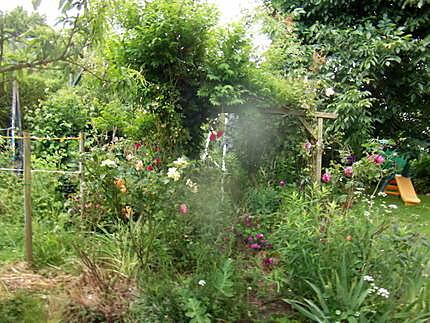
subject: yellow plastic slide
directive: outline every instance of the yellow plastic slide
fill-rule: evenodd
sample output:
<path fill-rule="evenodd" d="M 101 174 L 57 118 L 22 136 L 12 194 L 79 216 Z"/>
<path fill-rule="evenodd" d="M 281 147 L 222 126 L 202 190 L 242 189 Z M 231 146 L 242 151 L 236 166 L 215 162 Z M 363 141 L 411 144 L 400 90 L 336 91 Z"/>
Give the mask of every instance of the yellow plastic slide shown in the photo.
<path fill-rule="evenodd" d="M 398 190 L 402 199 L 406 205 L 412 205 L 419 204 L 421 201 L 417 196 L 410 178 L 404 177 L 400 175 L 396 175 L 395 177 L 396 183 L 397 181 Z"/>

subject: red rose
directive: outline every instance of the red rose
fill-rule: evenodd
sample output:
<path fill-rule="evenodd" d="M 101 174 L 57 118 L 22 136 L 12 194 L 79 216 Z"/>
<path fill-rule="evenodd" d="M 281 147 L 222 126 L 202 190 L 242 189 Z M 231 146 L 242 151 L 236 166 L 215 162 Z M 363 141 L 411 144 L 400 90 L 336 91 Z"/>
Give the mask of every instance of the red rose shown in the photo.
<path fill-rule="evenodd" d="M 222 137 L 224 133 L 225 132 L 221 130 L 216 133 L 216 138 L 218 139 Z"/>
<path fill-rule="evenodd" d="M 211 133 L 209 137 L 210 142 L 211 141 L 215 141 L 217 138 L 217 137 L 216 133 L 212 132 Z"/>
<path fill-rule="evenodd" d="M 153 171 L 154 169 L 152 165 L 148 165 L 146 168 L 147 171 Z"/>
<path fill-rule="evenodd" d="M 135 143 L 135 145 L 134 145 L 136 150 L 140 149 L 142 146 L 142 144 L 140 143 Z"/>

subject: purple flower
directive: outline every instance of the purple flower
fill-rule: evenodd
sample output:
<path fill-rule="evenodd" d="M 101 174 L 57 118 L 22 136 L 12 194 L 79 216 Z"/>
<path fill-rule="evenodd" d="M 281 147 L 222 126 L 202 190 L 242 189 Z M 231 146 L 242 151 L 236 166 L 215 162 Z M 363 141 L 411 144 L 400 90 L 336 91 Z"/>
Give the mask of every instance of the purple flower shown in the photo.
<path fill-rule="evenodd" d="M 272 258 L 267 258 L 263 259 L 263 264 L 266 265 L 272 265 L 274 263 L 274 259 Z"/>
<path fill-rule="evenodd" d="M 261 249 L 261 246 L 259 244 L 255 243 L 251 244 L 249 247 L 252 249 L 257 250 Z"/>
<path fill-rule="evenodd" d="M 264 237 L 264 235 L 260 233 L 258 235 L 257 233 L 255 237 L 257 238 L 255 239 L 263 239 Z"/>
<path fill-rule="evenodd" d="M 345 167 L 343 172 L 346 177 L 352 177 L 353 173 L 353 168 L 350 166 L 346 167 Z"/>
<path fill-rule="evenodd" d="M 322 176 L 322 180 L 325 184 L 326 183 L 330 182 L 331 178 L 331 175 L 328 173 L 324 173 Z"/>
<path fill-rule="evenodd" d="M 252 236 L 248 236 L 247 241 L 249 243 L 253 242 L 254 238 Z"/>

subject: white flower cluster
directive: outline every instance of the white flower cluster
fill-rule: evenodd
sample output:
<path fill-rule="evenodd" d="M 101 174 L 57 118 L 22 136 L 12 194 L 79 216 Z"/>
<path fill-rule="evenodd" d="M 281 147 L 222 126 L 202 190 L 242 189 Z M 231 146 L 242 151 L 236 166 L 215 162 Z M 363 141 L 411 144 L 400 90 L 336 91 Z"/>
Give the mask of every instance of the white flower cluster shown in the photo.
<path fill-rule="evenodd" d="M 173 164 L 176 168 L 186 168 L 189 164 L 189 163 L 186 157 L 182 156 L 184 157 L 181 157 L 174 161 Z"/>
<path fill-rule="evenodd" d="M 191 192 L 196 193 L 198 192 L 198 185 L 191 180 L 192 179 L 187 179 L 186 184 L 186 185 L 190 190 Z"/>
<path fill-rule="evenodd" d="M 202 287 L 206 285 L 206 281 L 204 280 L 199 280 L 198 285 L 202 286 Z"/>
<path fill-rule="evenodd" d="M 363 280 L 369 282 L 374 282 L 374 278 L 373 277 L 369 275 L 365 275 L 364 277 L 363 275 Z"/>
<path fill-rule="evenodd" d="M 180 170 L 185 168 L 189 166 L 189 163 L 186 157 L 183 156 L 174 161 L 173 164 L 176 167 L 170 167 L 168 170 L 167 177 L 173 179 L 174 181 L 178 181 L 180 179 L 181 175 L 181 174 Z"/>
<path fill-rule="evenodd" d="M 167 176 L 168 178 L 172 178 L 174 181 L 178 181 L 179 180 L 181 175 L 177 168 L 175 167 L 171 167 L 168 169 Z"/>
<path fill-rule="evenodd" d="M 369 282 L 371 287 L 369 289 L 369 293 L 375 293 L 379 296 L 386 298 L 388 298 L 390 294 L 390 293 L 387 289 L 380 287 L 376 286 L 375 282 L 374 284 L 374 279 L 373 277 L 369 275 L 365 275 L 364 277 L 363 275 L 363 280 Z"/>
<path fill-rule="evenodd" d="M 113 160 L 106 159 L 108 160 L 104 160 L 101 162 L 101 166 L 104 167 L 116 167 L 116 162 Z"/>
<path fill-rule="evenodd" d="M 388 290 L 384 288 L 378 288 L 376 291 L 377 295 L 382 296 L 380 297 L 388 298 L 390 294 Z"/>

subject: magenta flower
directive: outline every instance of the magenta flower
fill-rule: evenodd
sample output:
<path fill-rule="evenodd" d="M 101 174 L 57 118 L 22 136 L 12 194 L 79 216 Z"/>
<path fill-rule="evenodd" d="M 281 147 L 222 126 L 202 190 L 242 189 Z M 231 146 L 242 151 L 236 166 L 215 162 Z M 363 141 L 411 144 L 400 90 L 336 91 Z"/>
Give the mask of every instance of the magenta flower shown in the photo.
<path fill-rule="evenodd" d="M 251 243 L 249 242 L 253 242 L 254 238 L 252 236 L 248 236 L 247 241 L 247 242 Z"/>
<path fill-rule="evenodd" d="M 346 177 L 352 177 L 353 173 L 353 168 L 350 166 L 346 167 L 345 167 L 343 172 Z"/>
<path fill-rule="evenodd" d="M 267 258 L 263 259 L 263 264 L 266 265 L 272 265 L 274 263 L 274 259 L 272 258 Z"/>
<path fill-rule="evenodd" d="M 324 173 L 322 176 L 322 180 L 325 184 L 326 183 L 330 182 L 331 178 L 331 175 L 328 173 Z"/>
<path fill-rule="evenodd" d="M 309 151 L 310 150 L 312 149 L 312 144 L 310 142 L 306 142 L 304 145 L 304 149 Z"/>
<path fill-rule="evenodd" d="M 181 203 L 183 204 L 180 204 L 179 209 L 180 213 L 183 214 L 187 214 L 188 212 L 188 207 L 185 203 Z"/>
<path fill-rule="evenodd" d="M 264 237 L 264 235 L 260 233 L 258 235 L 257 233 L 255 237 L 257 238 L 255 239 L 263 239 Z"/>
<path fill-rule="evenodd" d="M 136 150 L 140 149 L 142 146 L 142 144 L 140 143 L 135 143 L 134 145 Z"/>
<path fill-rule="evenodd" d="M 261 246 L 259 244 L 255 243 L 251 244 L 249 247 L 252 249 L 257 250 L 261 249 Z"/>
<path fill-rule="evenodd" d="M 383 156 L 380 155 L 376 155 L 374 159 L 375 164 L 379 165 L 383 164 L 385 160 Z"/>
<path fill-rule="evenodd" d="M 280 181 L 279 182 L 279 186 L 284 187 L 286 183 L 284 182 L 286 181 L 282 180 Z"/>

